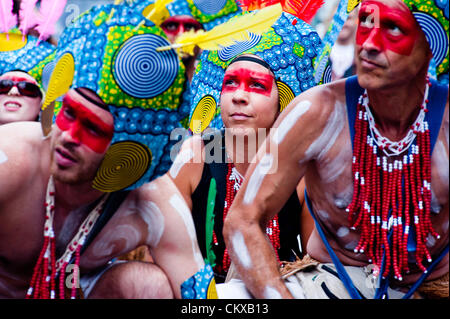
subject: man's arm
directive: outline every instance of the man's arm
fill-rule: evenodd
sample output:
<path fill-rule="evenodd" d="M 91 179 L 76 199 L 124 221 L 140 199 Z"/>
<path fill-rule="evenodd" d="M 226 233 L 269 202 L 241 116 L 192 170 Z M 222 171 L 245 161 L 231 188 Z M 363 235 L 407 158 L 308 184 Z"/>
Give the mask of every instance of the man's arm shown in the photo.
<path fill-rule="evenodd" d="M 304 174 L 308 164 L 314 160 L 321 148 L 320 135 L 326 125 L 330 113 L 332 109 L 326 101 L 334 98 L 327 91 L 319 88 L 315 88 L 297 97 L 280 116 L 270 134 L 258 152 L 257 159 L 248 169 L 245 180 L 232 205 L 224 226 L 224 235 L 229 252 L 238 272 L 249 290 L 257 298 L 288 298 L 292 297 L 279 275 L 278 266 L 273 249 L 265 234 L 266 223 L 277 214 L 298 185 L 300 180 Z"/>
<path fill-rule="evenodd" d="M 170 169 L 166 174 L 174 183 L 178 189 L 180 191 L 188 206 L 191 210 L 193 205 L 191 197 L 201 179 L 204 166 L 204 145 L 200 135 L 194 135 L 183 142 L 179 152 L 174 160 Z"/>
<path fill-rule="evenodd" d="M 146 244 L 149 246 L 151 254 L 156 264 L 163 269 L 170 281 L 175 297 L 180 299 L 181 295 L 180 285 L 185 281 L 204 267 L 204 263 L 202 255 L 198 246 L 194 224 L 192 219 L 191 212 L 181 194 L 173 182 L 168 176 L 165 175 L 142 187 L 140 191 L 139 206 L 143 218 L 150 221 L 150 226 L 149 233 Z"/>

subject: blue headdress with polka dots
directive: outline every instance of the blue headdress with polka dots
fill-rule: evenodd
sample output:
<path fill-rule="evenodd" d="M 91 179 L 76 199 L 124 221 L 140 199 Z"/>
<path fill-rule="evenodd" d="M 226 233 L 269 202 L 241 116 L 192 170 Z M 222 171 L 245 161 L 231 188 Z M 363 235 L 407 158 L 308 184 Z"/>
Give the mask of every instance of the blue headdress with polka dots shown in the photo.
<path fill-rule="evenodd" d="M 215 128 L 222 128 L 223 124 L 220 114 L 220 108 L 219 104 L 223 80 L 226 68 L 235 57 L 245 54 L 252 54 L 258 56 L 268 63 L 276 78 L 277 86 L 279 91 L 280 111 L 284 109 L 294 97 L 317 84 L 314 78 L 314 64 L 317 54 L 322 47 L 322 42 L 316 31 L 308 24 L 289 13 L 283 12 L 281 16 L 269 30 L 261 35 L 250 34 L 250 39 L 232 44 L 217 51 L 204 51 L 192 82 L 192 102 L 190 120 L 190 129 L 195 133 L 200 133 L 208 127 Z"/>

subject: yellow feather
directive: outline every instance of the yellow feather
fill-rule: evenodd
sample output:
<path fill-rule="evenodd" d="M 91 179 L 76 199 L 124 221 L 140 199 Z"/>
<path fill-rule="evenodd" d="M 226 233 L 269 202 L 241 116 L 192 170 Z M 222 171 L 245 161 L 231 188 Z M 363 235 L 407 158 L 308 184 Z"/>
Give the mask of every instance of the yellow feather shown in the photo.
<path fill-rule="evenodd" d="M 159 15 L 160 15 L 165 11 L 163 11 L 169 3 L 173 2 L 173 0 L 156 0 L 153 6 L 153 9 L 144 17 L 147 19 L 153 21 L 160 21 Z"/>
<path fill-rule="evenodd" d="M 244 41 L 249 39 L 249 32 L 256 34 L 261 34 L 267 31 L 275 23 L 282 13 L 282 6 L 278 4 L 263 9 L 230 19 L 229 21 L 217 26 L 208 32 L 201 30 L 195 32 L 193 31 L 185 33 L 179 36 L 174 44 L 170 46 L 157 48 L 158 51 L 181 48 L 183 52 L 193 55 L 195 46 L 199 46 L 202 50 L 217 50 L 230 45 L 237 41 Z"/>

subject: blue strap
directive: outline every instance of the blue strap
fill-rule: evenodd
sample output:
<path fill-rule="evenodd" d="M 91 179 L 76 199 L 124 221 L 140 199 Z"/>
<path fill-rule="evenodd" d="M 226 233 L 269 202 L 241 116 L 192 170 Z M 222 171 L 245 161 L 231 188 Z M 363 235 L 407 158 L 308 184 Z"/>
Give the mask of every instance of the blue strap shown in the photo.
<path fill-rule="evenodd" d="M 403 297 L 403 299 L 409 299 L 412 295 L 420 286 L 427 277 L 431 274 L 433 270 L 439 263 L 449 251 L 449 246 L 447 243 L 447 245 L 444 249 L 440 254 L 432 263 L 422 275 L 410 289 Z"/>
<path fill-rule="evenodd" d="M 432 154 L 434 147 L 438 137 L 441 126 L 448 95 L 448 86 L 440 83 L 433 79 L 430 79 L 431 84 L 432 84 L 430 88 L 427 109 L 428 107 L 428 112 L 426 113 L 425 118 L 429 125 L 430 139 L 430 155 Z"/>
<path fill-rule="evenodd" d="M 432 154 L 440 129 L 445 109 L 448 93 L 448 86 L 440 83 L 433 79 L 429 79 L 432 85 L 429 92 L 429 102 L 427 106 L 428 111 L 424 119 L 429 123 L 430 135 L 430 150 Z M 357 80 L 357 76 L 352 76 L 347 79 L 345 85 L 346 96 L 347 114 L 349 125 L 350 135 L 353 147 L 354 134 L 355 134 L 354 128 L 356 117 L 358 98 L 364 93 L 364 89 L 359 84 Z"/>
<path fill-rule="evenodd" d="M 431 78 L 432 85 L 429 94 L 428 112 L 426 115 L 426 120 L 429 124 L 430 134 L 430 151 L 432 152 L 439 133 L 446 104 L 448 87 L 439 83 Z M 339 277 L 343 283 L 352 299 L 362 299 L 341 262 L 331 247 L 317 219 L 313 212 L 312 205 L 305 189 L 305 201 L 310 212 L 314 220 L 320 236 L 337 270 Z M 353 145 L 355 132 L 354 128 L 356 117 L 358 99 L 364 93 L 364 89 L 359 86 L 356 75 L 347 79 L 345 84 L 347 112 L 351 140 Z M 443 250 L 437 259 L 429 266 L 427 270 L 411 288 L 407 294 L 402 298 L 406 299 L 409 298 L 429 275 L 442 258 L 448 253 L 448 246 Z M 389 285 L 389 279 L 380 277 L 379 282 L 379 288 L 377 288 L 374 299 L 378 299 L 388 297 L 387 292 Z M 384 256 L 380 273 L 384 273 Z"/>
<path fill-rule="evenodd" d="M 306 188 L 305 189 L 305 201 L 310 212 L 314 220 L 316 225 L 316 229 L 317 229 L 322 240 L 325 245 L 330 256 L 336 268 L 338 275 L 347 290 L 349 294 L 352 299 L 363 299 L 357 290 L 347 272 L 337 256 L 334 252 L 329 243 L 318 221 L 313 213 L 312 205 L 308 196 Z"/>
<path fill-rule="evenodd" d="M 364 89 L 360 87 L 357 81 L 357 76 L 352 76 L 347 79 L 345 85 L 346 99 L 347 111 L 347 115 L 349 123 L 350 137 L 351 137 L 352 145 L 353 147 L 353 142 L 355 133 L 355 129 L 354 129 L 356 118 L 358 98 L 364 93 Z"/>
<path fill-rule="evenodd" d="M 313 212 L 312 205 L 305 187 L 305 201 L 309 210 L 309 211 L 315 222 L 316 228 L 336 268 L 338 275 L 352 299 L 363 299 L 353 283 L 353 282 L 342 264 L 330 245 L 316 217 Z M 402 298 L 407 299 L 411 297 L 413 293 L 417 290 L 426 278 L 431 274 L 434 269 L 449 251 L 449 246 L 448 244 L 439 255 L 416 282 Z M 383 278 L 379 275 L 379 286 L 375 292 L 374 299 L 388 298 L 387 291 L 389 287 L 389 278 Z M 384 263 L 385 257 L 383 257 L 382 268 L 381 266 L 380 274 L 384 272 L 385 262 Z"/>

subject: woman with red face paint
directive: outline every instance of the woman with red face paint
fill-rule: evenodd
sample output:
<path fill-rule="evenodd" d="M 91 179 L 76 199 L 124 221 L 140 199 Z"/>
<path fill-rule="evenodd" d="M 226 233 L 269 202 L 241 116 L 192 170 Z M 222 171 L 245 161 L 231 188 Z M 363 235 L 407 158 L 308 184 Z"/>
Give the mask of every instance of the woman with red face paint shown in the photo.
<path fill-rule="evenodd" d="M 243 55 L 236 58 L 227 68 L 224 76 L 221 95 L 221 117 L 224 124 L 224 130 L 205 135 L 202 142 L 201 137 L 193 137 L 184 143 L 171 169 L 167 175 L 171 177 L 182 193 L 192 212 L 200 248 L 204 257 L 213 265 L 216 282 L 223 283 L 232 264 L 223 240 L 222 228 L 223 222 L 238 190 L 243 181 L 247 169 L 280 112 L 278 89 L 273 71 L 265 61 L 254 55 Z M 294 261 L 297 256 L 302 256 L 305 246 L 301 247 L 301 241 L 304 245 L 311 231 L 312 221 L 306 213 L 300 222 L 302 207 L 302 184 L 300 184 L 298 193 L 294 191 L 288 202 L 267 226 L 267 235 L 271 241 L 279 261 Z M 212 189 L 219 193 L 218 197 L 211 197 L 216 195 Z M 304 231 L 300 241 L 300 231 Z M 211 188 L 211 182 L 216 185 Z"/>
<path fill-rule="evenodd" d="M 273 134 L 266 139 L 267 154 L 249 166 L 247 176 L 232 206 L 224 227 L 224 235 L 237 271 L 251 295 L 256 297 L 307 298 L 379 298 L 448 297 L 448 263 L 449 225 L 448 136 L 449 120 L 448 87 L 427 76 L 431 58 L 435 60 L 439 77 L 448 71 L 448 34 L 448 18 L 444 11 L 449 2 L 412 0 L 363 0 L 359 12 L 355 51 L 357 76 L 313 88 L 297 97 L 278 118 L 273 127 L 286 132 L 282 140 Z M 304 176 L 306 186 L 305 201 L 315 221 L 315 227 L 307 246 L 307 253 L 316 260 L 306 272 L 303 265 L 296 268 L 288 278 L 280 278 L 276 260 L 258 225 L 273 217 Z M 265 164 L 264 160 L 278 155 L 278 171 L 261 177 L 260 168 Z M 256 195 L 252 181 L 258 176 L 261 180 Z M 242 246 L 247 247 L 248 259 L 241 258 Z M 277 145 L 277 154 L 270 151 L 272 145 Z M 249 261 L 259 268 L 248 267 Z"/>
<path fill-rule="evenodd" d="M 21 121 L 36 121 L 39 117 L 40 109 L 43 98 L 43 92 L 34 78 L 27 73 L 20 71 L 11 71 L 0 76 L 0 125 L 12 122 Z"/>
<path fill-rule="evenodd" d="M 167 175 L 173 180 L 183 195 L 193 215 L 197 237 L 203 257 L 213 267 L 216 281 L 220 283 L 234 279 L 233 264 L 222 232 L 224 222 L 243 181 L 247 179 L 247 169 L 255 159 L 256 154 L 266 147 L 263 143 L 283 109 L 297 94 L 315 85 L 313 73 L 313 62 L 322 43 L 316 31 L 304 21 L 302 13 L 306 8 L 296 5 L 297 11 L 283 2 L 281 15 L 269 30 L 260 35 L 252 34 L 250 40 L 236 42 L 219 50 L 204 51 L 201 57 L 201 66 L 196 73 L 192 82 L 193 96 L 189 128 L 196 135 L 184 142 Z M 293 261 L 302 256 L 313 225 L 311 217 L 303 210 L 303 184 L 298 182 L 299 186 L 288 194 L 289 199 L 285 205 L 277 210 L 274 217 L 259 223 L 267 240 L 271 243 L 272 253 L 280 268 L 284 261 Z M 252 10 L 275 3 L 248 1 L 244 5 Z M 242 259 L 247 260 L 246 249 L 241 245 Z"/>

